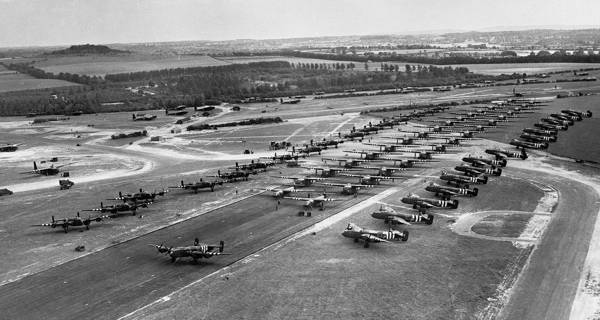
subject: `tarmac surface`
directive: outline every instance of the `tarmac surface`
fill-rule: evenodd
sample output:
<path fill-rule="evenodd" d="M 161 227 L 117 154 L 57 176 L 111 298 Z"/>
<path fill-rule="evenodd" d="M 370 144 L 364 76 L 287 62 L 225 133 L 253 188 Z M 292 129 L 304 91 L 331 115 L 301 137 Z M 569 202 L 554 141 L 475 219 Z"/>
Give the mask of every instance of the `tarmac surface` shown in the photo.
<path fill-rule="evenodd" d="M 542 241 L 538 243 L 530 258 L 529 263 L 524 270 L 514 288 L 510 300 L 497 319 L 568 319 L 579 282 L 583 265 L 588 253 L 588 249 L 600 206 L 600 196 L 589 186 L 575 180 L 561 176 L 543 175 L 530 170 L 529 175 L 535 175 L 535 180 L 540 180 L 550 184 L 559 191 L 560 200 L 554 211 L 551 221 L 546 230 Z"/>
<path fill-rule="evenodd" d="M 334 212 L 352 205 L 363 199 L 367 193 L 337 204 L 327 204 L 324 211 L 313 210 L 312 218 L 296 216 L 302 205 L 291 200 L 281 200 L 291 203 L 274 210 L 276 202 L 268 195 L 253 196 L 205 214 L 122 243 L 0 287 L 0 308 L 4 319 L 114 319 L 215 271 L 311 225 Z M 172 265 L 168 257 L 158 254 L 155 248 L 151 248 L 148 244 L 161 244 L 167 239 L 172 242 L 163 243 L 168 246 L 190 245 L 196 236 L 203 241 L 225 241 L 225 251 L 233 254 L 220 256 L 195 264 L 189 260 L 179 260 Z M 273 202 L 272 210 L 264 210 L 266 202 Z"/>

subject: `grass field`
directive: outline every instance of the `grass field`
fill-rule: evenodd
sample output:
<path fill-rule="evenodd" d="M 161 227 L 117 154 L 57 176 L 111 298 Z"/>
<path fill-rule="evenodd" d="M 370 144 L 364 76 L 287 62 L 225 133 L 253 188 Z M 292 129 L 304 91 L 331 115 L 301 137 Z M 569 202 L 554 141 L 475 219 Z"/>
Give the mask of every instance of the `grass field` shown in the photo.
<path fill-rule="evenodd" d="M 22 74 L 14 71 L 8 70 L 2 66 L 0 66 L 0 92 L 23 91 L 21 90 L 40 89 L 71 86 L 79 86 L 77 84 L 66 81 L 53 79 L 37 79 L 25 74 Z"/>
<path fill-rule="evenodd" d="M 494 75 L 520 73 L 534 74 L 568 70 L 574 70 L 586 68 L 596 68 L 600 67 L 600 64 L 586 63 L 520 63 L 516 64 L 476 64 L 456 65 L 452 65 L 452 67 L 466 67 L 472 72 L 481 74 Z"/>
<path fill-rule="evenodd" d="M 100 55 L 76 56 L 70 56 L 48 57 L 47 59 L 36 61 L 35 66 L 49 72 L 57 74 L 61 72 L 94 76 L 104 76 L 107 74 L 112 74 L 155 70 L 175 68 L 204 67 L 210 66 L 227 65 L 229 63 L 206 56 L 167 56 L 145 55 L 135 55 L 104 56 Z"/>
<path fill-rule="evenodd" d="M 499 215 L 492 215 L 487 217 L 472 227 L 472 231 L 480 234 L 497 237 L 519 237 L 525 228 L 532 215 L 516 214 L 507 216 Z"/>

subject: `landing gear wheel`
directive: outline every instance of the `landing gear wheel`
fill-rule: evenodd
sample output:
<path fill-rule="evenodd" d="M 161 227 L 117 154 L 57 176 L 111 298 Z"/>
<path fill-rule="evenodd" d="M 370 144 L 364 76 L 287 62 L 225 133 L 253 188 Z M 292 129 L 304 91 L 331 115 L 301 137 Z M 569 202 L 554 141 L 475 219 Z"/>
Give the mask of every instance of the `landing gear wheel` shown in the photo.
<path fill-rule="evenodd" d="M 365 248 L 369 248 L 369 242 L 365 242 L 364 247 Z"/>
<path fill-rule="evenodd" d="M 308 217 L 311 217 L 311 213 L 312 214 L 310 211 L 306 213 L 307 218 Z"/>
<path fill-rule="evenodd" d="M 354 239 L 354 242 L 357 243 L 360 241 L 358 239 Z"/>

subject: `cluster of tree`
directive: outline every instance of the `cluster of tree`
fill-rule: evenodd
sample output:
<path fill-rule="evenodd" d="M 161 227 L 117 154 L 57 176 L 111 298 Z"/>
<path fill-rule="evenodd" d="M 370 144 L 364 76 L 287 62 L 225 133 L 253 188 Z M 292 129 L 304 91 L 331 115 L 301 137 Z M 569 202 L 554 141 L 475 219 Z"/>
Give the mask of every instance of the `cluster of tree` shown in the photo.
<path fill-rule="evenodd" d="M 415 86 L 435 86 L 497 79 L 493 76 L 478 75 L 469 72 L 467 68 L 460 68 L 428 66 L 406 66 L 402 69 L 386 65 L 382 68 L 388 72 L 359 72 L 347 69 L 347 64 L 340 63 L 340 68 L 324 69 L 318 64 L 294 64 L 283 61 L 272 61 L 237 65 L 163 70 L 112 75 L 106 75 L 107 81 L 146 81 L 150 80 L 162 82 L 161 93 L 169 99 L 158 103 L 159 108 L 172 107 L 183 104 L 187 106 L 206 104 L 210 100 L 237 102 L 250 98 L 267 98 L 310 94 L 316 91 L 336 92 L 349 89 L 374 90 Z"/>
<path fill-rule="evenodd" d="M 91 85 L 98 85 L 104 82 L 101 77 L 66 73 L 60 72 L 62 73 L 56 74 L 50 73 L 38 68 L 37 68 L 30 64 L 26 63 L 18 63 L 14 64 L 1 64 L 6 68 L 11 70 L 26 74 L 38 79 L 57 79 L 71 82 L 80 84 Z"/>
<path fill-rule="evenodd" d="M 187 131 L 201 130 L 216 129 L 220 127 L 224 127 L 241 126 L 261 124 L 279 123 L 284 121 L 279 117 L 263 117 L 259 118 L 253 118 L 235 122 L 231 122 L 216 124 L 199 124 L 191 125 L 187 127 Z"/>
<path fill-rule="evenodd" d="M 137 131 L 129 133 L 125 133 L 115 134 L 111 135 L 111 139 L 118 139 L 129 138 L 134 137 L 147 136 L 147 131 L 145 130 L 141 130 L 143 131 Z"/>
<path fill-rule="evenodd" d="M 121 88 L 98 88 L 83 86 L 76 87 L 32 90 L 0 93 L 0 116 L 9 116 L 26 115 L 30 113 L 34 113 L 39 115 L 62 114 L 71 114 L 75 111 L 83 111 L 83 113 L 92 113 L 126 111 L 144 110 L 156 108 L 148 97 L 144 97 L 136 96 Z"/>
<path fill-rule="evenodd" d="M 97 45 L 86 44 L 82 45 L 72 45 L 71 47 L 61 50 L 53 51 L 48 54 L 55 55 L 75 55 L 96 54 L 100 54 L 104 55 L 111 54 L 118 54 L 129 53 L 129 51 L 116 50 L 104 45 Z"/>
<path fill-rule="evenodd" d="M 350 70 L 354 70 L 355 64 L 351 62 L 349 63 L 338 63 L 340 62 L 332 63 L 307 63 L 299 62 L 295 64 L 293 63 L 290 64 L 292 68 L 312 69 L 315 70 L 319 69 L 322 70 L 346 70 L 344 69 Z"/>

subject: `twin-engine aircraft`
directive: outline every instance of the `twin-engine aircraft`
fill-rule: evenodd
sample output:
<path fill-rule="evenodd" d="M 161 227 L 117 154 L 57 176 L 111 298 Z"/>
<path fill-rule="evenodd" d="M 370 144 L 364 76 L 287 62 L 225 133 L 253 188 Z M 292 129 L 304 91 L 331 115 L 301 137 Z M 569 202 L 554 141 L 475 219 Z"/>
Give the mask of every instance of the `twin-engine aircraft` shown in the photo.
<path fill-rule="evenodd" d="M 48 176 L 51 175 L 56 175 L 60 172 L 59 168 L 69 165 L 71 163 L 58 166 L 51 165 L 50 167 L 44 168 L 38 168 L 36 161 L 33 162 L 33 168 L 35 168 L 31 171 L 23 172 L 20 173 L 27 174 L 36 174 Z"/>
<path fill-rule="evenodd" d="M 164 196 L 169 190 L 155 191 L 151 193 L 143 191 L 140 187 L 139 192 L 131 194 L 132 193 L 123 194 L 119 190 L 118 197 L 111 199 L 107 200 L 121 200 L 125 202 L 136 202 L 140 201 L 147 202 L 153 202 L 157 196 Z"/>
<path fill-rule="evenodd" d="M 89 216 L 83 219 L 78 211 L 76 216 L 71 218 L 56 219 L 53 215 L 50 223 L 38 224 L 31 226 L 46 226 L 54 228 L 58 227 L 62 227 L 65 233 L 69 232 L 68 231 L 69 227 L 81 227 L 85 226 L 86 230 L 89 230 L 89 225 L 90 227 L 91 222 L 99 222 L 106 218 L 109 218 L 109 216 L 97 216 L 93 217 Z"/>
<path fill-rule="evenodd" d="M 216 182 L 218 181 L 204 181 L 201 177 L 200 181 L 196 182 L 190 183 L 185 184 L 183 180 L 181 180 L 181 182 L 179 186 L 171 186 L 168 188 L 177 188 L 187 190 L 191 190 L 195 193 L 198 193 L 198 190 L 203 189 L 210 189 L 211 192 L 213 192 L 215 187 L 217 184 L 222 185 L 223 183 L 222 181 Z"/>
<path fill-rule="evenodd" d="M 150 245 L 156 248 L 159 252 L 170 256 L 171 262 L 175 262 L 177 259 L 185 257 L 191 257 L 196 263 L 198 259 L 205 258 L 207 259 L 219 255 L 229 255 L 232 253 L 224 253 L 224 241 L 220 241 L 219 245 L 212 245 L 200 243 L 198 239 L 196 238 L 193 246 L 175 247 L 169 247 L 162 245 L 164 244 L 159 245 L 151 244 Z"/>

